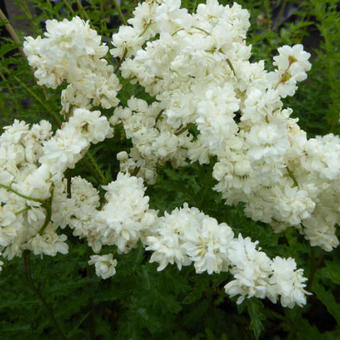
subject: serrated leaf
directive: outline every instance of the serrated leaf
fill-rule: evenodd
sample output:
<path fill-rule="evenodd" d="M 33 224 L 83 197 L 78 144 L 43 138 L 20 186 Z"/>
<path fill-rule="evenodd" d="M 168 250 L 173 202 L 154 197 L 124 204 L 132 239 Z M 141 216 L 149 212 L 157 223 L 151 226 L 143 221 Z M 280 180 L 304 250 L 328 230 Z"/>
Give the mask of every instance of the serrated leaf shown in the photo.
<path fill-rule="evenodd" d="M 306 319 L 303 319 L 299 320 L 299 325 L 300 327 L 297 332 L 296 337 L 297 340 L 306 340 L 304 339 L 313 340 L 320 340 L 321 335 L 317 327 L 313 325 L 311 325 Z"/>
<path fill-rule="evenodd" d="M 334 284 L 339 285 L 340 285 L 340 265 L 338 262 L 334 262 L 326 261 L 326 262 L 325 266 L 319 271 L 321 272 L 323 277 L 330 279 Z"/>
<path fill-rule="evenodd" d="M 262 313 L 263 305 L 259 300 L 253 299 L 251 299 L 247 301 L 247 310 L 251 320 L 249 327 L 251 331 L 252 331 L 256 339 L 260 339 L 259 338 L 261 334 L 264 329 L 263 321 L 266 319 L 264 314 Z"/>
<path fill-rule="evenodd" d="M 329 313 L 334 317 L 338 324 L 339 326 L 340 324 L 340 305 L 336 300 L 333 294 L 330 290 L 326 290 L 320 283 L 315 282 L 313 285 L 313 290 L 317 297 L 326 307 Z"/>

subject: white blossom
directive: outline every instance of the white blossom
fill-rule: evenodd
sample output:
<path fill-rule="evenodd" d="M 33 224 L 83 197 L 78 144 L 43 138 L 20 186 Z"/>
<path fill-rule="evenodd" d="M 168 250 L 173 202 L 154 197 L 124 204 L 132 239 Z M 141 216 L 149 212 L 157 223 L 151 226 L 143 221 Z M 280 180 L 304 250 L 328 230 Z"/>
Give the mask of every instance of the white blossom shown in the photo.
<path fill-rule="evenodd" d="M 95 269 L 96 275 L 102 278 L 102 279 L 106 279 L 115 275 L 116 271 L 117 260 L 113 259 L 113 255 L 112 254 L 108 254 L 106 255 L 91 255 L 90 260 L 87 262 L 91 265 L 95 265 Z"/>
<path fill-rule="evenodd" d="M 78 17 L 74 17 L 71 21 L 64 19 L 63 21 L 51 20 L 46 20 L 46 31 L 44 37 L 39 36 L 35 39 L 31 37 L 26 37 L 24 44 L 24 51 L 31 67 L 35 70 L 34 74 L 38 80 L 38 85 L 45 85 L 48 87 L 55 88 L 65 80 L 70 84 L 62 93 L 62 103 L 64 112 L 69 112 L 72 106 L 89 108 L 99 105 L 106 109 L 116 106 L 119 102 L 116 96 L 120 88 L 119 80 L 114 73 L 113 66 L 109 65 L 104 58 L 108 51 L 108 47 L 104 44 L 101 44 L 101 39 L 95 30 L 91 29 L 88 22 L 85 22 Z"/>

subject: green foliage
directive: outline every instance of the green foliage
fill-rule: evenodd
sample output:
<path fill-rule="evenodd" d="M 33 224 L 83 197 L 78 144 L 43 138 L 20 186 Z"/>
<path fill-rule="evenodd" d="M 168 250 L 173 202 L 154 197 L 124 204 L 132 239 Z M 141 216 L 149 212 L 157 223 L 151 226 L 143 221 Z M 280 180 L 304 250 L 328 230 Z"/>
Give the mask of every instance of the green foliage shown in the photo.
<path fill-rule="evenodd" d="M 249 220 L 244 214 L 242 205 L 227 207 L 218 193 L 213 191 L 212 164 L 208 166 L 189 165 L 181 169 L 174 169 L 167 164 L 159 167 L 157 184 L 148 188 L 151 207 L 162 213 L 180 206 L 185 202 L 202 210 L 221 222 L 226 222 L 233 227 L 235 234 L 240 233 L 260 241 L 260 246 L 272 257 L 277 256 L 294 257 L 309 279 L 309 288 L 312 293 L 305 308 L 285 309 L 268 301 L 248 300 L 239 306 L 225 295 L 223 285 L 232 278 L 227 272 L 220 275 L 195 274 L 193 268 L 187 267 L 179 271 L 173 266 L 157 273 L 156 265 L 148 263 L 150 256 L 141 245 L 126 255 L 118 255 L 117 275 L 107 280 L 100 280 L 87 265 L 89 254 L 87 247 L 69 235 L 70 253 L 65 256 L 37 258 L 32 256 L 32 274 L 35 284 L 54 311 L 56 319 L 68 339 L 206 339 L 210 340 L 243 339 L 340 339 L 340 251 L 336 250 L 329 254 L 313 248 L 292 228 L 281 234 L 274 234 L 269 226 Z M 273 1 L 241 0 L 240 4 L 250 10 L 252 24 L 247 40 L 253 46 L 254 60 L 264 59 L 268 68 L 277 48 L 284 44 L 304 43 L 306 50 L 312 53 L 312 67 L 309 80 L 302 84 L 295 97 L 286 99 L 286 104 L 293 108 L 295 116 L 299 117 L 301 126 L 311 136 L 330 132 L 339 133 L 339 43 L 339 15 L 337 11 L 337 1 L 317 0 L 298 2 L 298 10 L 290 21 L 272 30 L 273 14 L 271 10 L 273 5 L 292 4 L 297 1 Z M 27 62 L 18 50 L 19 45 L 5 35 L 4 22 L 0 21 L 3 34 L 0 39 L 0 125 L 1 129 L 17 118 L 32 123 L 44 119 L 50 120 L 56 129 L 60 108 L 60 94 L 62 87 L 54 90 L 38 87 Z M 0 339 L 57 339 L 58 335 L 43 306 L 30 289 L 25 278 L 23 259 L 15 259 L 5 264 L 0 277 Z M 33 36 L 43 33 L 43 20 L 70 18 L 75 15 L 90 19 L 90 23 L 108 42 L 121 23 L 113 1 L 90 0 L 81 9 L 75 0 L 62 1 L 54 6 L 47 0 L 17 1 L 31 24 Z M 90 151 L 107 180 L 114 179 L 118 170 L 116 152 L 129 149 L 130 143 L 125 137 L 123 129 L 118 126 L 113 139 L 92 147 Z M 97 185 L 101 182 L 93 173 L 89 159 L 84 159 L 70 172 L 71 176 L 80 174 Z M 132 94 L 145 100 L 152 101 L 140 88 L 128 83 L 119 93 L 123 106 Z M 122 11 L 126 17 L 130 17 L 137 1 L 123 1 Z M 202 1 L 184 0 L 182 5 L 192 10 Z M 34 4 L 36 14 L 30 13 L 27 2 Z M 24 34 L 19 32 L 19 38 L 23 41 Z M 112 115 L 108 109 L 104 114 Z"/>

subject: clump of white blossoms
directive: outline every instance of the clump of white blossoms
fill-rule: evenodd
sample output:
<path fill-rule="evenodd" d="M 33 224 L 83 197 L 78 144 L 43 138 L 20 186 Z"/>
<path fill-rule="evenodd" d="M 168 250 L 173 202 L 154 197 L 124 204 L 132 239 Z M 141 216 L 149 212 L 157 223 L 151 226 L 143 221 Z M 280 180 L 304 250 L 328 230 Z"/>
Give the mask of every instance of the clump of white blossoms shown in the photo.
<path fill-rule="evenodd" d="M 150 236 L 146 238 L 147 250 L 153 251 L 150 262 L 159 262 L 158 270 L 162 270 L 169 264 L 175 264 L 180 268 L 193 263 L 197 273 L 207 272 L 211 274 L 229 270 L 234 276 L 234 280 L 225 285 L 225 292 L 231 296 L 240 295 L 236 303 L 241 303 L 245 297 L 269 298 L 275 304 L 279 298 L 284 307 L 292 307 L 296 304 L 302 307 L 306 302 L 305 279 L 301 269 L 296 270 L 296 262 L 292 259 L 283 259 L 277 256 L 273 261 L 263 252 L 256 249 L 257 242 L 252 242 L 249 237 L 244 239 L 240 234 L 235 239 L 232 229 L 225 223 L 218 224 L 216 220 L 204 214 L 195 208 L 189 208 L 186 203 L 183 208 L 174 210 L 171 214 L 167 214 L 159 219 L 155 229 Z"/>
<path fill-rule="evenodd" d="M 100 115 L 100 111 L 94 111 L 89 116 L 89 111 L 85 109 L 76 109 L 70 119 L 53 135 L 50 122 L 42 120 L 39 124 L 35 124 L 30 128 L 26 123 L 15 120 L 12 126 L 4 127 L 5 131 L 0 137 L 0 213 L 0 246 L 4 257 L 10 259 L 16 256 L 20 256 L 25 249 L 31 250 L 35 254 L 55 255 L 59 252 L 64 254 L 68 252 L 65 235 L 57 233 L 58 227 L 63 225 L 60 221 L 60 210 L 54 206 L 63 202 L 54 199 L 63 185 L 64 173 L 68 168 L 73 168 L 82 157 L 92 142 L 96 143 L 112 136 L 112 130 L 106 118 Z"/>
<path fill-rule="evenodd" d="M 197 273 L 207 271 L 209 274 L 226 270 L 237 273 L 244 269 L 232 259 L 231 250 L 244 240 L 240 237 L 234 240 L 232 229 L 224 223 L 218 224 L 216 220 L 205 215 L 196 208 L 175 209 L 172 213 L 159 218 L 154 210 L 149 209 L 148 201 L 142 179 L 127 174 L 119 173 L 116 180 L 103 187 L 106 191 L 104 203 L 101 207 L 98 192 L 91 183 L 80 177 L 72 177 L 69 190 L 63 173 L 67 168 L 74 167 L 82 152 L 91 142 L 95 143 L 112 135 L 107 120 L 94 111 L 85 130 L 83 118 L 90 113 L 85 110 L 75 110 L 74 114 L 64 126 L 53 135 L 49 124 L 44 121 L 29 128 L 25 123 L 16 121 L 0 138 L 0 148 L 2 175 L 0 184 L 2 219 L 0 231 L 0 244 L 5 258 L 19 257 L 26 248 L 36 254 L 54 256 L 58 253 L 68 253 L 65 234 L 59 234 L 58 229 L 68 226 L 72 229 L 75 236 L 86 239 L 95 253 L 99 252 L 103 245 L 115 245 L 119 252 L 125 253 L 137 245 L 139 240 L 145 245 L 146 249 L 154 252 L 150 260 L 160 262 L 159 269 L 163 269 L 168 263 L 175 263 L 180 267 L 194 263 Z M 270 297 L 274 302 L 279 295 L 290 294 L 293 288 L 289 288 L 290 281 L 299 283 L 300 294 L 296 293 L 297 298 L 289 302 L 289 306 L 305 302 L 304 279 L 295 268 L 291 267 L 285 287 L 288 293 L 281 292 L 274 284 L 265 286 L 266 292 L 261 295 L 242 290 L 236 293 L 235 289 L 230 293 L 226 285 L 226 292 L 230 295 L 240 294 L 244 297 L 256 296 L 261 298 Z M 105 279 L 115 274 L 115 268 L 117 261 L 113 259 L 113 254 L 91 256 L 89 264 L 94 264 L 97 275 Z M 65 131 L 73 131 L 68 140 L 64 138 Z M 272 271 L 263 273 L 267 281 Z M 248 268 L 256 262 L 249 259 Z M 257 288 L 258 282 L 253 282 L 253 290 Z M 10 156 L 15 154 L 17 158 L 13 160 Z M 36 150 L 34 154 L 30 153 L 30 149 Z M 16 146 L 17 152 L 11 153 Z"/>
<path fill-rule="evenodd" d="M 292 110 L 284 107 L 281 98 L 294 95 L 298 82 L 305 80 L 312 65 L 308 61 L 310 54 L 304 51 L 302 45 L 284 46 L 278 49 L 278 55 L 274 57 L 274 71 L 268 73 L 264 68 L 264 61 L 250 62 L 251 46 L 247 45 L 245 39 L 249 24 L 249 13 L 237 4 L 222 6 L 215 0 L 208 0 L 206 4 L 199 4 L 196 13 L 191 14 L 185 9 L 180 8 L 181 0 L 145 1 L 135 9 L 133 18 L 128 20 L 129 26 L 122 26 L 112 38 L 113 46 L 111 54 L 124 60 L 121 65 L 122 76 L 142 86 L 157 100 L 150 105 L 141 99 L 131 98 L 127 107 L 118 107 L 111 119 L 112 124 L 123 123 L 125 130 L 133 145 L 128 157 L 120 154 L 121 170 L 135 172 L 150 183 L 154 183 L 156 179 L 156 165 L 170 161 L 173 166 L 181 166 L 188 161 L 204 164 L 209 163 L 212 156 L 217 156 L 213 174 L 218 183 L 214 189 L 222 194 L 228 204 L 245 203 L 245 213 L 252 219 L 271 224 L 276 232 L 294 225 L 311 243 L 329 251 L 339 244 L 334 227 L 339 224 L 340 150 L 340 138 L 331 134 L 307 140 L 305 132 L 300 130 L 295 119 L 290 118 Z"/>
<path fill-rule="evenodd" d="M 271 224 L 276 232 L 291 226 L 298 228 L 312 244 L 329 251 L 338 245 L 334 227 L 339 223 L 340 139 L 332 134 L 309 139 L 290 116 L 293 110 L 284 107 L 281 98 L 294 95 L 299 81 L 305 80 L 310 69 L 309 55 L 301 45 L 281 47 L 274 59 L 274 71 L 266 72 L 263 61 L 250 62 L 251 46 L 247 46 L 245 40 L 249 22 L 249 13 L 238 5 L 222 6 L 215 0 L 199 5 L 196 13 L 191 14 L 181 7 L 181 0 L 150 0 L 138 5 L 132 18 L 113 35 L 111 55 L 120 58 L 119 68 L 123 77 L 143 87 L 156 100 L 150 104 L 140 98 L 130 97 L 126 107 L 118 106 L 117 93 L 121 87 L 113 67 L 105 59 L 108 49 L 97 33 L 78 17 L 60 22 L 47 20 L 45 37 L 26 37 L 24 51 L 40 85 L 56 88 L 65 81 L 69 84 L 62 92 L 62 103 L 65 122 L 54 134 L 48 122 L 43 121 L 30 127 L 23 122 L 16 121 L 0 136 L 0 250 L 6 260 L 21 255 L 25 249 L 37 254 L 54 256 L 68 251 L 66 236 L 59 230 L 70 227 L 74 236 L 85 239 L 94 252 L 89 261 L 95 268 L 96 274 L 104 279 L 114 276 L 117 262 L 111 254 L 99 255 L 103 246 L 114 246 L 118 253 L 126 253 L 141 242 L 147 250 L 152 252 L 150 261 L 159 263 L 158 270 L 175 263 L 178 268 L 193 264 L 197 273 L 218 273 L 229 270 L 235 279 L 225 285 L 226 294 L 238 297 L 238 303 L 249 297 L 266 298 L 290 308 L 306 304 L 305 278 L 293 259 L 269 258 L 250 238 L 235 237 L 231 227 L 208 216 L 196 208 L 185 205 L 159 217 L 158 212 L 149 208 L 149 201 L 143 179 L 150 184 L 156 181 L 156 167 L 169 162 L 176 168 L 191 162 L 209 163 L 213 156 L 216 160 L 213 175 L 218 182 L 214 189 L 222 194 L 227 204 L 244 203 L 246 216 Z M 81 176 L 67 178 L 64 171 L 74 168 L 90 146 L 113 136 L 113 126 L 121 123 L 133 145 L 129 151 L 116 154 L 122 168 L 114 181 L 102 186 L 105 193 L 101 200 L 98 188 Z M 97 110 L 98 106 L 115 109 L 110 121 Z"/>
<path fill-rule="evenodd" d="M 116 96 L 120 86 L 119 81 L 114 72 L 113 66 L 108 64 L 104 57 L 106 56 L 108 49 L 107 45 L 101 43 L 101 38 L 94 29 L 90 29 L 89 22 L 85 22 L 77 16 L 70 21 L 66 19 L 60 22 L 56 20 L 46 20 L 46 31 L 43 38 L 40 36 L 35 39 L 31 37 L 26 37 L 24 44 L 24 51 L 28 59 L 30 66 L 35 70 L 34 74 L 38 80 L 38 85 L 45 85 L 51 88 L 55 88 L 63 83 L 64 79 L 69 84 L 66 89 L 62 91 L 62 103 L 64 112 L 69 112 L 72 106 L 77 107 L 88 108 L 92 105 L 96 106 L 100 105 L 105 108 L 110 108 L 116 106 L 119 102 Z"/>
<path fill-rule="evenodd" d="M 56 196 L 54 207 L 55 215 L 59 216 L 59 224 L 64 227 L 68 225 L 73 231 L 74 236 L 87 239 L 88 243 L 92 248 L 94 252 L 98 253 L 104 245 L 115 245 L 120 253 L 126 253 L 131 249 L 137 246 L 138 240 L 143 240 L 148 232 L 153 226 L 157 217 L 156 211 L 149 209 L 149 197 L 144 195 L 146 188 L 144 187 L 142 179 L 127 174 L 119 173 L 116 180 L 103 187 L 106 192 L 102 206 L 100 206 L 100 201 L 98 190 L 90 183 L 86 180 L 80 177 L 75 177 L 71 178 L 70 193 L 71 198 L 67 196 L 66 182 L 60 189 Z"/>

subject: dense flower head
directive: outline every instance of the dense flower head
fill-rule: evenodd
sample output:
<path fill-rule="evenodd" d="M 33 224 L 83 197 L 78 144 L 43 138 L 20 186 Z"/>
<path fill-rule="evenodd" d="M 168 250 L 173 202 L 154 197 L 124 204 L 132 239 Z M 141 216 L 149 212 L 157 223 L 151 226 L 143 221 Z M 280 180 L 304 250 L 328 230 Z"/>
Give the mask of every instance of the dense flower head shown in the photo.
<path fill-rule="evenodd" d="M 236 239 L 231 228 L 225 223 L 220 224 L 214 219 L 204 214 L 196 208 L 189 208 L 186 203 L 182 208 L 173 210 L 170 214 L 166 213 L 158 221 L 155 228 L 151 230 L 151 236 L 147 237 L 145 241 L 148 250 L 153 251 L 150 261 L 159 263 L 157 270 L 162 270 L 169 264 L 176 264 L 179 269 L 193 263 L 197 273 L 206 272 L 210 274 L 229 270 L 235 278 L 224 286 L 226 293 L 232 297 L 238 296 L 237 303 L 241 303 L 246 298 L 256 297 L 262 299 L 267 297 L 275 304 L 279 298 L 282 305 L 291 308 L 296 304 L 303 306 L 306 302 L 305 280 L 302 269 L 296 270 L 296 263 L 292 258 L 286 259 L 278 257 L 272 260 L 262 251 L 257 248 L 258 241 L 254 242 L 249 238 L 244 238 L 239 234 Z"/>
<path fill-rule="evenodd" d="M 76 211 L 76 206 L 66 204 L 64 173 L 68 168 L 73 168 L 82 157 L 92 142 L 96 143 L 112 136 L 112 130 L 106 118 L 102 116 L 99 111 L 91 112 L 85 109 L 76 109 L 68 121 L 53 134 L 51 124 L 43 120 L 39 124 L 29 125 L 19 121 L 15 120 L 12 126 L 5 127 L 5 131 L 0 137 L 0 166 L 1 170 L 0 183 L 0 198 L 1 202 L 0 213 L 0 246 L 4 256 L 10 259 L 21 254 L 24 249 L 31 250 L 35 255 L 42 254 L 54 256 L 58 253 L 68 253 L 67 236 L 57 232 L 59 227 L 64 228 L 75 211 L 71 211 L 72 206 Z M 98 203 L 92 197 L 90 205 Z M 74 187 L 75 198 L 77 192 Z M 82 213 L 78 213 L 79 218 Z"/>
<path fill-rule="evenodd" d="M 58 236 L 55 232 L 55 228 L 45 222 L 46 212 L 43 202 L 50 198 L 52 187 L 51 175 L 47 166 L 39 164 L 39 160 L 44 154 L 43 144 L 52 137 L 51 124 L 46 121 L 42 121 L 38 124 L 34 124 L 31 128 L 28 124 L 15 120 L 12 126 L 5 127 L 5 131 L 0 137 L 0 199 L 1 203 L 0 212 L 0 246 L 4 257 L 9 259 L 21 254 L 24 249 L 31 249 L 36 254 L 43 254 L 54 255 L 58 252 L 67 253 L 67 245 L 63 242 L 67 239 L 65 235 Z"/>
<path fill-rule="evenodd" d="M 143 238 L 144 232 L 148 230 L 153 224 L 156 217 L 155 212 L 149 209 L 149 197 L 144 195 L 145 189 L 141 178 L 134 177 L 127 174 L 119 173 L 116 180 L 103 187 L 106 191 L 105 197 L 106 203 L 98 214 L 98 218 L 101 222 L 98 227 L 98 231 L 102 236 L 102 243 L 108 245 L 116 245 L 119 251 L 125 253 L 136 246 L 138 241 Z"/>
<path fill-rule="evenodd" d="M 270 259 L 249 237 L 235 236 L 231 227 L 186 204 L 158 217 L 158 212 L 150 208 L 145 183 L 154 184 L 157 179 L 157 168 L 167 163 L 177 168 L 192 162 L 207 164 L 214 158 L 213 176 L 217 183 L 214 187 L 229 205 L 243 203 L 245 214 L 254 220 L 271 224 L 276 233 L 292 226 L 296 227 L 312 245 L 330 251 L 339 244 L 335 231 L 340 215 L 340 138 L 331 134 L 308 139 L 305 132 L 299 128 L 297 119 L 291 118 L 292 110 L 283 106 L 282 98 L 294 95 L 298 82 L 305 80 L 310 69 L 309 54 L 299 45 L 281 47 L 273 59 L 274 71 L 265 71 L 264 61 L 250 62 L 251 48 L 245 41 L 249 24 L 249 12 L 237 4 L 223 6 L 216 0 L 208 0 L 206 4 L 199 4 L 194 14 L 181 7 L 181 0 L 149 0 L 138 5 L 128 23 L 112 36 L 113 49 L 109 53 L 121 59 L 115 70 L 105 59 L 108 49 L 94 29 L 78 17 L 64 21 L 47 20 L 45 36 L 25 39 L 24 51 L 40 85 L 55 88 L 66 81 L 68 85 L 62 92 L 61 97 L 65 121 L 54 134 L 47 120 L 31 126 L 16 119 L 0 137 L 0 253 L 6 260 L 21 255 L 25 249 L 39 255 L 67 254 L 68 250 L 67 237 L 59 231 L 69 226 L 74 236 L 86 240 L 94 253 L 88 263 L 95 266 L 96 274 L 105 280 L 115 274 L 117 261 L 112 254 L 100 255 L 102 248 L 107 245 L 119 253 L 126 253 L 141 244 L 151 253 L 150 262 L 157 262 L 159 271 L 174 263 L 179 269 L 192 264 L 198 274 L 205 272 L 209 274 L 229 271 L 234 279 L 225 285 L 225 292 L 240 303 L 247 297 L 267 298 L 289 308 L 305 305 L 308 294 L 302 269 L 298 269 L 294 259 L 277 257 Z M 73 169 L 92 145 L 113 137 L 114 126 L 122 123 L 127 138 L 131 140 L 131 149 L 116 154 L 121 166 L 116 179 L 98 188 L 85 177 L 65 175 L 66 169 Z M 154 99 L 149 102 L 131 95 L 126 105 L 118 105 L 117 93 L 121 86 L 115 73 L 119 69 L 123 78 L 142 87 Z M 109 119 L 97 110 L 98 106 L 115 109 Z"/>
<path fill-rule="evenodd" d="M 140 99 L 130 98 L 127 107 L 118 107 L 110 120 L 112 124 L 123 123 L 125 130 L 133 145 L 127 157 L 121 160 L 121 171 L 135 172 L 151 184 L 156 182 L 156 166 L 169 160 L 173 166 L 178 167 L 190 162 L 209 163 L 212 156 L 217 157 L 213 174 L 218 182 L 214 189 L 222 194 L 228 204 L 244 203 L 247 216 L 272 225 L 277 232 L 291 226 L 299 228 L 314 245 L 318 245 L 329 251 L 338 244 L 334 231 L 339 219 L 336 204 L 327 205 L 333 218 L 323 226 L 323 232 L 319 233 L 310 219 L 318 218 L 324 204 L 320 199 L 323 191 L 321 182 L 333 191 L 332 197 L 340 197 L 333 188 L 339 187 L 340 175 L 338 157 L 340 140 L 329 135 L 308 140 L 305 133 L 298 128 L 297 119 L 291 119 L 292 110 L 284 107 L 281 99 L 293 95 L 297 89 L 297 83 L 306 79 L 307 73 L 311 68 L 310 55 L 301 44 L 280 47 L 273 59 L 274 70 L 270 72 L 265 70 L 263 61 L 250 62 L 251 46 L 247 45 L 245 39 L 249 24 L 249 13 L 237 4 L 222 6 L 215 0 L 199 5 L 196 12 L 191 14 L 185 9 L 180 8 L 180 1 L 147 1 L 136 8 L 128 26 L 123 26 L 111 37 L 114 47 L 110 52 L 115 56 L 122 57 L 121 72 L 123 77 L 144 87 L 148 93 L 157 99 L 154 103 L 148 104 Z M 329 146 L 327 152 L 323 145 Z"/>
<path fill-rule="evenodd" d="M 75 17 L 70 21 L 66 19 L 60 22 L 54 19 L 46 21 L 46 31 L 43 38 L 40 36 L 35 39 L 31 37 L 26 37 L 24 44 L 24 51 L 30 65 L 35 71 L 34 73 L 39 85 L 45 85 L 51 88 L 55 88 L 63 83 L 64 79 L 69 84 L 67 88 L 63 90 L 61 96 L 64 113 L 71 111 L 73 106 L 91 108 L 92 104 L 94 106 L 102 105 L 105 108 L 110 108 L 116 106 L 119 101 L 116 96 L 120 87 L 118 79 L 114 73 L 113 66 L 108 64 L 105 58 L 109 48 L 106 45 L 101 43 L 101 38 L 95 30 L 91 29 L 88 22 L 85 22 L 78 17 Z"/>

